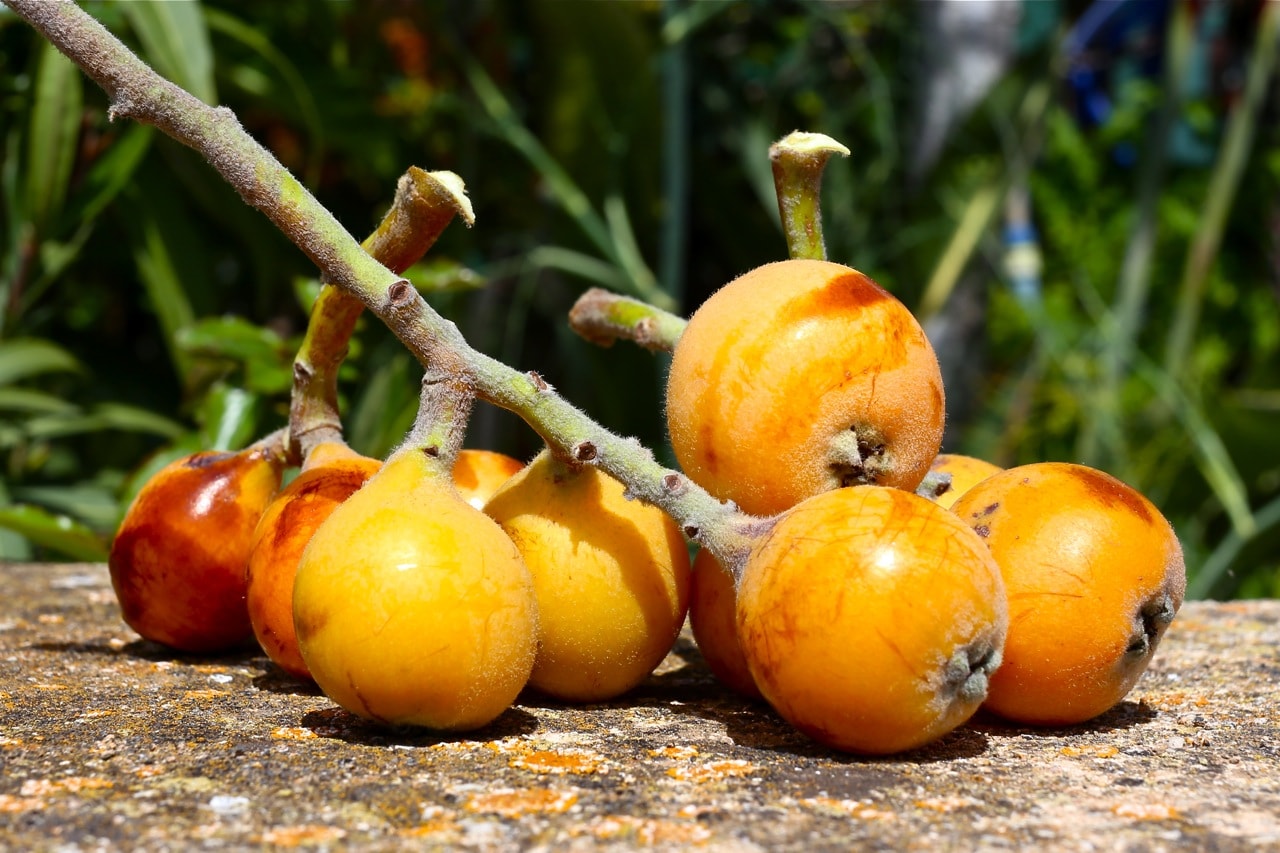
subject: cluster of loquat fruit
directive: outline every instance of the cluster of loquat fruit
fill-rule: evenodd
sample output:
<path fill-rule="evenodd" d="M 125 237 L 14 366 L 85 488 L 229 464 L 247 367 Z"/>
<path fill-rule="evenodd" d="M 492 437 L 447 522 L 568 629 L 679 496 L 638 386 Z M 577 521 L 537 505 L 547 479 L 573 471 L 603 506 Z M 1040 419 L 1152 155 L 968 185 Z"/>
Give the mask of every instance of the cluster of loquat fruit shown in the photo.
<path fill-rule="evenodd" d="M 623 336 L 672 353 L 664 406 L 678 473 L 626 468 L 609 443 L 557 440 L 562 405 L 551 394 L 522 413 L 549 445 L 527 465 L 492 451 L 462 449 L 476 381 L 452 364 L 428 364 L 418 418 L 403 444 L 384 461 L 362 457 L 343 442 L 333 378 L 354 321 L 340 291 L 321 293 L 299 359 L 290 427 L 240 452 L 200 453 L 170 464 L 143 486 L 112 543 L 110 571 L 126 622 L 144 637 L 187 652 L 217 652 L 254 640 L 288 674 L 313 681 L 337 704 L 368 720 L 457 732 L 485 726 L 530 688 L 567 703 L 615 700 L 644 681 L 671 649 L 687 617 L 711 672 L 732 690 L 766 702 L 798 730 L 835 749 L 872 754 L 900 752 L 931 742 L 967 721 L 981 707 L 1020 724 L 1063 725 L 1089 720 L 1117 704 L 1139 679 L 1182 601 L 1186 581 L 1181 550 L 1171 526 L 1146 497 L 1102 471 L 1049 461 L 1003 470 L 976 459 L 940 453 L 946 405 L 938 361 L 919 323 L 898 299 L 856 270 L 825 260 L 814 196 L 822 165 L 838 145 L 824 137 L 795 133 L 770 148 L 791 257 L 748 272 L 718 290 L 687 321 L 592 291 L 575 308 L 574 329 L 604 341 Z M 414 262 L 455 214 L 471 220 L 455 186 L 396 205 L 434 210 L 433 225 L 412 239 L 385 222 L 365 248 L 396 272 Z M 664 507 L 636 495 L 670 495 Z"/>

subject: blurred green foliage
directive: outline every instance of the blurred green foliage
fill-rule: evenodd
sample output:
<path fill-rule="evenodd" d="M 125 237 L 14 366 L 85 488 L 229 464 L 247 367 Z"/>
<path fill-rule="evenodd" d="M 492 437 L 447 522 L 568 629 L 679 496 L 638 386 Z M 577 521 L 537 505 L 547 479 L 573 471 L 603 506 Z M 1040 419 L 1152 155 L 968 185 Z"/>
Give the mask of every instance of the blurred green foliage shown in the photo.
<path fill-rule="evenodd" d="M 732 276 L 784 254 L 766 151 L 769 142 L 796 128 L 829 133 L 855 152 L 828 168 L 824 204 L 829 256 L 867 271 L 916 310 L 931 330 L 974 317 L 940 352 L 949 376 L 949 448 L 1008 465 L 1044 459 L 1076 460 L 1104 468 L 1147 492 L 1179 528 L 1197 596 L 1280 595 L 1280 307 L 1280 138 L 1272 89 L 1276 15 L 1256 4 L 1171 4 L 1160 71 L 1112 76 L 1104 118 L 1082 121 L 1080 92 L 1070 86 L 1069 30 L 1090 4 L 1046 1 L 1024 17 L 1015 54 L 983 99 L 951 129 L 938 160 L 925 170 L 912 158 L 923 86 L 921 4 L 752 0 L 284 3 L 136 3 L 93 0 L 82 5 L 162 72 L 206 101 L 225 104 L 360 238 L 378 222 L 405 167 L 454 170 L 466 180 L 478 217 L 473 231 L 454 225 L 411 276 L 482 351 L 541 374 L 606 425 L 665 451 L 660 392 L 665 360 L 634 348 L 595 349 L 567 331 L 565 312 L 584 287 L 600 284 L 687 312 Z M 145 127 L 109 121 L 105 96 L 7 9 L 0 24 L 0 559 L 98 559 L 140 480 L 166 460 L 199 447 L 237 447 L 281 425 L 287 414 L 291 362 L 317 282 L 305 258 L 192 153 Z M 380 324 L 365 318 L 343 372 L 342 393 L 348 437 L 360 451 L 381 456 L 402 436 L 416 408 L 419 367 Z M 529 457 L 538 438 L 513 416 L 482 406 L 468 442 Z M 1204 53 L 1205 5 L 1218 15 L 1223 84 L 1187 87 Z M 1034 260 L 1031 285 L 1004 237 L 1020 205 L 1036 236 L 1017 250 Z"/>

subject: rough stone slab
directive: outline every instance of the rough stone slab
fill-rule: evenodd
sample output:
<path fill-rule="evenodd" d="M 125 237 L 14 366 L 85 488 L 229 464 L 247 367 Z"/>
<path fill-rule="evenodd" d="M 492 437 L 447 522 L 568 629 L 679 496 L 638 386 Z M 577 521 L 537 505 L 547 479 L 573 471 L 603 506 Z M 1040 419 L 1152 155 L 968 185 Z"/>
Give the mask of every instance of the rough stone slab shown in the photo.
<path fill-rule="evenodd" d="M 206 658 L 179 656 L 138 638 L 120 620 L 105 568 L 98 565 L 0 565 L 0 850 L 357 849 L 594 849 L 819 850 L 867 849 L 1280 850 L 1280 602 L 1188 603 L 1131 698 L 1087 727 L 1034 731 L 982 717 L 925 750 L 889 759 L 855 758 L 816 747 L 762 706 L 740 700 L 717 687 L 686 634 L 655 676 L 624 701 L 572 708 L 528 696 L 487 730 L 466 738 L 373 729 L 277 670 L 259 653 Z"/>

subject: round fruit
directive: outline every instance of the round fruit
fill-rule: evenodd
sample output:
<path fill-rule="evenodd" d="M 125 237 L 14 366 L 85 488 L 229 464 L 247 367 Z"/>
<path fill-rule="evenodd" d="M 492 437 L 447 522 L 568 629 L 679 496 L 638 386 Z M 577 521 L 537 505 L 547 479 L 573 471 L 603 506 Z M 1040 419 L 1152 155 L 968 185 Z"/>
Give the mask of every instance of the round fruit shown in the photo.
<path fill-rule="evenodd" d="M 828 746 L 859 753 L 886 754 L 919 747 L 954 729 L 973 714 L 986 694 L 989 675 L 997 667 L 1008 622 L 1000 572 L 984 543 L 954 515 L 916 494 L 890 488 L 867 486 L 836 490 L 808 499 L 788 512 L 753 546 L 740 582 L 736 614 L 739 637 L 755 683 L 773 708 L 796 728 Z"/>
<path fill-rule="evenodd" d="M 1043 725 L 1066 725 L 1088 720 L 1114 706 L 1130 691 L 1150 662 L 1160 640 L 1182 602 L 1186 588 L 1183 552 L 1173 529 L 1153 504 L 1137 491 L 1106 473 L 1082 465 L 1046 462 L 1012 468 L 984 480 L 959 499 L 952 510 L 984 538 L 1001 569 L 1008 592 L 1011 621 L 1003 665 L 993 678 L 986 707 L 1010 720 Z"/>
<path fill-rule="evenodd" d="M 692 316 L 674 351 L 667 387 L 667 419 L 672 446 L 681 467 L 691 478 L 719 498 L 736 502 L 746 513 L 772 515 L 816 494 L 850 484 L 879 484 L 910 490 L 918 485 L 939 450 L 944 424 L 943 386 L 937 359 L 919 324 L 902 303 L 857 270 L 831 262 L 795 259 L 764 265 L 741 276 L 712 295 Z"/>
<path fill-rule="evenodd" d="M 337 508 L 315 533 L 302 556 L 294 585 L 294 620 L 300 651 L 311 676 L 332 700 L 361 717 L 389 724 L 412 724 L 439 730 L 471 730 L 489 723 L 512 704 L 529 677 L 537 648 L 537 609 L 530 575 L 513 544 L 493 521 L 461 499 L 449 479 L 422 450 L 407 447 L 395 453 L 365 485 Z"/>
<path fill-rule="evenodd" d="M 269 658 L 293 677 L 310 680 L 310 674 L 299 650 L 293 619 L 293 589 L 298 566 L 305 548 L 315 532 L 337 507 L 359 489 L 381 466 L 380 461 L 360 455 L 339 442 L 325 442 L 312 450 L 298 475 L 276 497 L 267 508 L 258 525 L 247 566 L 247 605 L 255 636 Z"/>
<path fill-rule="evenodd" d="M 736 622 L 736 595 L 733 577 L 708 550 L 698 551 L 693 563 L 689 611 L 689 620 L 696 643 L 713 675 L 732 690 L 748 698 L 757 699 L 763 698 L 752 677 L 738 637 Z"/>
<path fill-rule="evenodd" d="M 463 498 L 475 508 L 481 509 L 497 489 L 524 467 L 524 463 L 510 456 L 494 451 L 479 449 L 463 449 L 458 452 L 452 472 L 454 483 Z"/>
<path fill-rule="evenodd" d="M 690 568 L 687 547 L 677 524 L 658 508 L 626 497 L 621 484 L 593 466 L 571 470 L 545 450 L 492 497 L 485 508 L 517 546 L 533 576 L 540 617 L 539 650 L 529 685 L 564 701 L 585 702 L 609 700 L 635 687 L 651 673 L 671 649 L 687 613 Z"/>
<path fill-rule="evenodd" d="M 126 623 L 142 637 L 182 651 L 204 653 L 228 650 L 252 641 L 253 633 L 247 610 L 245 569 L 256 525 L 281 482 L 283 462 L 273 451 L 257 447 L 238 452 L 200 452 L 168 464 L 146 482 L 129 508 L 115 536 L 109 556 L 110 577 Z"/>
<path fill-rule="evenodd" d="M 986 478 L 1003 470 L 1002 468 L 979 458 L 958 454 L 943 453 L 938 455 L 930 467 L 930 473 L 935 475 L 946 474 L 950 475 L 950 484 L 948 490 L 933 498 L 943 508 L 951 508 L 959 497 Z"/>

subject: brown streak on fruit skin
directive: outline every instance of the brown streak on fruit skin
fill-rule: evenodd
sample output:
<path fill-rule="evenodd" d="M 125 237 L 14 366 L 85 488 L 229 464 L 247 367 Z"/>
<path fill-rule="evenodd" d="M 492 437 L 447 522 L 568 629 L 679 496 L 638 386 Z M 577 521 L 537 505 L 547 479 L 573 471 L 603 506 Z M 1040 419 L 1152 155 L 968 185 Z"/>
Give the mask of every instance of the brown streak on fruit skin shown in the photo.
<path fill-rule="evenodd" d="M 1153 522 L 1152 515 L 1145 502 L 1138 497 L 1130 488 L 1117 479 L 1101 471 L 1080 466 L 1073 471 L 1073 476 L 1083 484 L 1088 491 L 1102 502 L 1108 505 L 1120 504 L 1149 524 Z"/>
<path fill-rule="evenodd" d="M 890 295 L 869 278 L 855 270 L 845 274 L 832 277 L 825 286 L 787 303 L 781 314 L 781 320 L 788 324 L 839 313 L 861 312 L 871 306 L 893 299 Z"/>
<path fill-rule="evenodd" d="M 220 451 L 204 451 L 191 455 L 181 462 L 183 467 L 197 469 L 206 469 L 226 460 L 236 454 Z"/>

